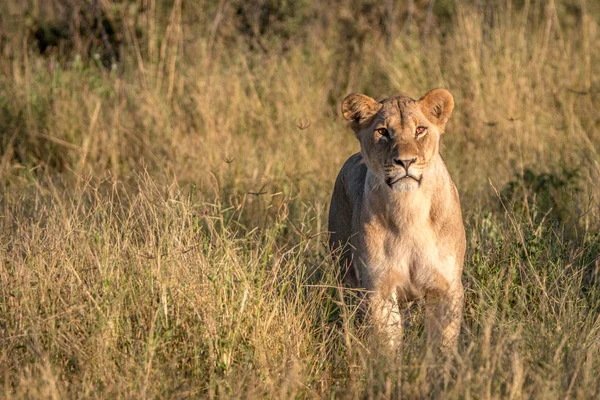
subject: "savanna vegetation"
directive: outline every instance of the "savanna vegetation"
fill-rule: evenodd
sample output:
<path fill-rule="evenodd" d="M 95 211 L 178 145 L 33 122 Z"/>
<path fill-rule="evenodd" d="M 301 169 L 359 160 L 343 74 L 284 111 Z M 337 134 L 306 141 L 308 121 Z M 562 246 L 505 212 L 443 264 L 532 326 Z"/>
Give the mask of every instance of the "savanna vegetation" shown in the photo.
<path fill-rule="evenodd" d="M 293 398 L 596 398 L 600 391 L 600 3 L 590 0 L 336 0 L 331 2 L 270 0 L 2 0 L 0 8 L 0 396 L 7 398 Z M 461 194 L 468 244 L 464 275 L 467 301 L 458 352 L 444 359 L 427 347 L 419 304 L 412 307 L 402 353 L 396 358 L 364 334 L 356 319 L 357 295 L 340 287 L 338 270 L 326 251 L 328 204 L 337 170 L 359 146 L 338 111 L 343 97 L 353 91 L 379 98 L 402 93 L 417 98 L 436 86 L 447 88 L 457 103 L 443 139 L 442 153 Z"/>

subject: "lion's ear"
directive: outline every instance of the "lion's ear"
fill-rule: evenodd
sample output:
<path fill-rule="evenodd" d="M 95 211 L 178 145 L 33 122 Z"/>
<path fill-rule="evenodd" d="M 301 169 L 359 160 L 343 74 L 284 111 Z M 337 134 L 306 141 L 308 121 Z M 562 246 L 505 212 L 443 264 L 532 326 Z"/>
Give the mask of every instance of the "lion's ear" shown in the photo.
<path fill-rule="evenodd" d="M 380 109 L 382 105 L 370 97 L 362 94 L 352 93 L 345 98 L 342 104 L 342 114 L 346 120 L 351 121 L 351 125 L 354 130 L 358 130 L 361 124 L 374 116 Z"/>
<path fill-rule="evenodd" d="M 453 96 L 446 89 L 434 89 L 423 96 L 419 101 L 419 105 L 422 111 L 428 119 L 439 127 L 442 133 L 444 131 L 446 124 L 452 113 L 454 106 Z"/>

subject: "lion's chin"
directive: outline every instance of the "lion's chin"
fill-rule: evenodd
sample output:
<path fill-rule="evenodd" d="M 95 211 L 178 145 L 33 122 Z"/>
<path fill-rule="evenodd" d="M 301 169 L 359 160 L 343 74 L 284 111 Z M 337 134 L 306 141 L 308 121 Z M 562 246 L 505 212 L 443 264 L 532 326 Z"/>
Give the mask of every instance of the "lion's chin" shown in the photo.
<path fill-rule="evenodd" d="M 398 192 L 411 192 L 416 190 L 420 187 L 420 182 L 415 179 L 411 177 L 407 177 L 400 179 L 389 185 L 388 185 L 393 191 Z"/>

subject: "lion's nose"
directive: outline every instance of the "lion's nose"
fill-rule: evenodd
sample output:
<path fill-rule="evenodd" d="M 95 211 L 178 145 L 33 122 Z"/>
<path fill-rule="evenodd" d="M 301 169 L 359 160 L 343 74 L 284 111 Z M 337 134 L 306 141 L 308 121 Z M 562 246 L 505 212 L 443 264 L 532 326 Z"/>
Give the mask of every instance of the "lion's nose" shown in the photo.
<path fill-rule="evenodd" d="M 401 166 L 405 168 L 405 170 L 408 170 L 409 166 L 417 160 L 416 156 L 415 158 L 409 159 L 405 159 L 403 160 L 399 158 L 394 158 L 393 161 L 395 164 Z"/>

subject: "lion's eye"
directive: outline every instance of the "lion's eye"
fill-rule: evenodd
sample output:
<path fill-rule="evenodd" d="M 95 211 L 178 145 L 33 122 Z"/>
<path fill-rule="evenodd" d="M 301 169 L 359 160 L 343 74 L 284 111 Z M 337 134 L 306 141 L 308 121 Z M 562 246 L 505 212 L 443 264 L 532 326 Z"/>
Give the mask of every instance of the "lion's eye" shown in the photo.
<path fill-rule="evenodd" d="M 427 129 L 426 127 L 420 126 L 416 128 L 416 135 L 421 135 L 425 133 Z"/>
<path fill-rule="evenodd" d="M 383 128 L 380 128 L 375 131 L 381 136 L 385 136 L 383 137 L 389 138 L 389 133 L 387 129 Z"/>

